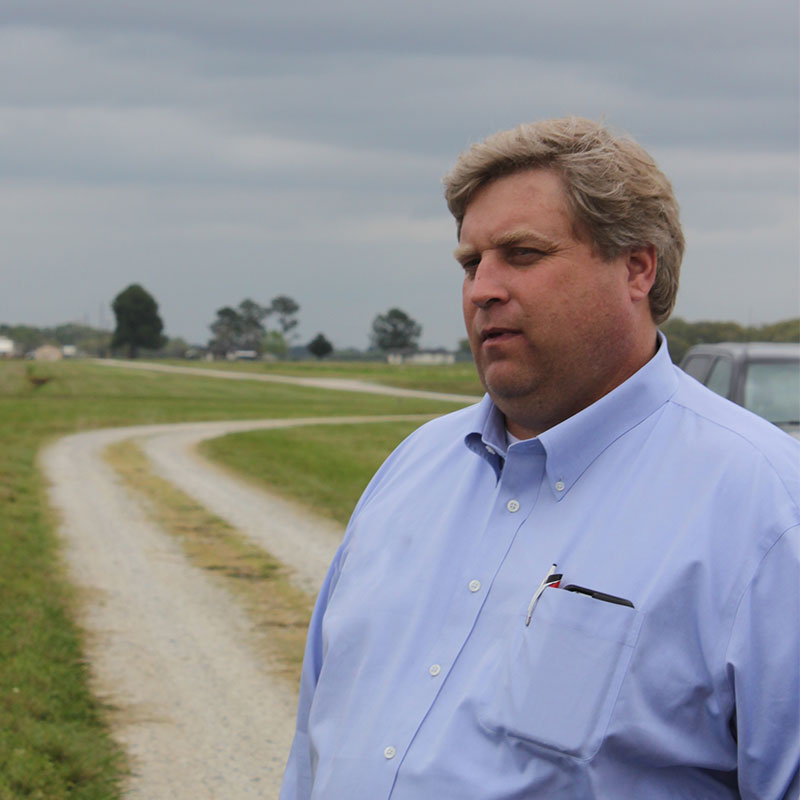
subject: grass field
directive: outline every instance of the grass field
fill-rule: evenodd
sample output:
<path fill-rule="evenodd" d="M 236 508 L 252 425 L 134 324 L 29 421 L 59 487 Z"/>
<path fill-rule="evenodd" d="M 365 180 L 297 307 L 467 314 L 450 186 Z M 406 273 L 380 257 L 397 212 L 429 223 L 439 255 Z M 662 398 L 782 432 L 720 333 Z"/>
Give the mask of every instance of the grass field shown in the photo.
<path fill-rule="evenodd" d="M 118 796 L 118 777 L 125 764 L 108 737 L 100 704 L 89 694 L 79 632 L 74 622 L 75 599 L 61 568 L 55 520 L 47 508 L 46 489 L 36 467 L 36 452 L 50 439 L 73 431 L 103 426 L 214 419 L 347 414 L 442 413 L 456 406 L 442 402 L 331 392 L 272 384 L 228 381 L 115 369 L 81 362 L 35 364 L 13 361 L 0 364 L 0 623 L 0 800 L 19 798 L 107 800 Z M 430 389 L 427 376 L 419 383 Z"/>
<path fill-rule="evenodd" d="M 235 362 L 216 361 L 212 362 L 199 361 L 161 362 L 157 363 L 173 363 L 177 365 L 247 372 L 305 377 L 332 377 L 364 380 L 402 388 L 416 388 L 435 391 L 481 396 L 484 391 L 477 377 L 474 364 L 469 362 L 446 365 L 389 365 L 383 362 L 356 362 L 319 360 L 321 361 Z"/>
<path fill-rule="evenodd" d="M 238 433 L 206 441 L 200 445 L 203 453 L 255 482 L 278 492 L 288 498 L 313 507 L 314 512 L 345 525 L 363 489 L 391 450 L 422 423 L 393 422 L 362 425 L 319 426 Z"/>

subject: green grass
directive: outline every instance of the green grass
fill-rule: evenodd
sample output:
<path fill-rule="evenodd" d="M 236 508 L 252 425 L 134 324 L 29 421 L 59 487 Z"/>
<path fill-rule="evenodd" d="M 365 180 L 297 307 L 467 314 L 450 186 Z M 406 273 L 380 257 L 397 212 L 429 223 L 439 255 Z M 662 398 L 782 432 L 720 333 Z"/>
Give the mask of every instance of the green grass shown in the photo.
<path fill-rule="evenodd" d="M 390 365 L 384 362 L 358 362 L 321 360 L 317 361 L 237 362 L 175 361 L 158 363 L 171 363 L 176 365 L 267 374 L 309 377 L 331 377 L 364 380 L 397 387 L 481 396 L 484 391 L 477 377 L 474 364 L 470 362 L 445 365 L 416 365 L 412 364 Z"/>
<path fill-rule="evenodd" d="M 205 454 L 254 481 L 310 508 L 316 513 L 346 525 L 355 504 L 367 483 L 389 453 L 399 442 L 420 425 L 421 421 L 332 426 L 311 426 L 300 428 L 237 433 L 204 442 L 200 448 Z"/>
<path fill-rule="evenodd" d="M 445 403 L 335 392 L 253 382 L 238 382 L 117 369 L 79 362 L 35 364 L 0 362 L 0 689 L 0 800 L 15 798 L 106 800 L 119 796 L 118 779 L 125 763 L 107 735 L 103 706 L 90 695 L 79 630 L 75 623 L 76 599 L 62 571 L 54 516 L 48 511 L 45 484 L 36 467 L 36 452 L 50 439 L 73 431 L 104 426 L 213 419 L 346 414 L 441 413 L 455 407 Z M 48 379 L 35 389 L 29 377 Z"/>

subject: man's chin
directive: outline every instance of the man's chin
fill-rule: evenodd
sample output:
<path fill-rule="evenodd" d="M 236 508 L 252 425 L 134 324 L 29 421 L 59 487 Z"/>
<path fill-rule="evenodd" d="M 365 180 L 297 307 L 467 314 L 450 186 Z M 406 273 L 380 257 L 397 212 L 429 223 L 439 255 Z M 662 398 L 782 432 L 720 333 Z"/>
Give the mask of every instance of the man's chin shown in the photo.
<path fill-rule="evenodd" d="M 501 368 L 495 368 L 500 365 L 493 365 L 480 376 L 485 389 L 493 398 L 508 399 L 515 399 L 528 395 L 535 390 L 535 384 L 530 375 L 521 375 L 512 369 L 508 370 Z"/>

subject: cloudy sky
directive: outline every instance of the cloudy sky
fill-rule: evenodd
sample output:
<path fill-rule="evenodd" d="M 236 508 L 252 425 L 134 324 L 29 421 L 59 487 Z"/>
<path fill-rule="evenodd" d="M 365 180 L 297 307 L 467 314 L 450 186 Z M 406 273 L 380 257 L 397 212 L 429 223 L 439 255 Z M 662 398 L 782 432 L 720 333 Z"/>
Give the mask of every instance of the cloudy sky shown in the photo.
<path fill-rule="evenodd" d="M 75 321 L 111 327 L 110 299 L 131 282 L 141 283 L 157 298 L 168 334 L 204 344 L 217 308 L 249 298 L 265 303 L 278 294 L 290 294 L 301 304 L 299 341 L 323 331 L 337 346 L 366 347 L 371 319 L 397 305 L 423 324 L 422 345 L 453 347 L 461 336 L 459 268 L 452 259 L 455 232 L 441 197 L 441 179 L 460 150 L 496 130 L 538 118 L 571 114 L 589 116 L 628 132 L 650 150 L 673 182 L 681 204 L 688 244 L 677 314 L 689 319 L 730 319 L 757 324 L 799 315 L 798 234 L 798 21 L 795 0 L 634 2 L 630 0 L 511 0 L 384 3 L 364 0 L 136 0 L 0 0 L 0 322 L 44 325 Z"/>

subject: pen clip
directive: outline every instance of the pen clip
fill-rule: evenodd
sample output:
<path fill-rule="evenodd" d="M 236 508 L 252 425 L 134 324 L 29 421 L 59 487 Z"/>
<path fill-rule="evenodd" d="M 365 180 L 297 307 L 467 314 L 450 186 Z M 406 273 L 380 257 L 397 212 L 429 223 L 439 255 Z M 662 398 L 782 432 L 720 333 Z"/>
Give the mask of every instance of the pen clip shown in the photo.
<path fill-rule="evenodd" d="M 561 579 L 562 575 L 555 572 L 557 565 L 553 563 L 544 578 L 533 595 L 527 610 L 525 622 L 526 627 L 529 626 L 535 606 L 540 596 L 548 586 L 557 585 Z"/>

